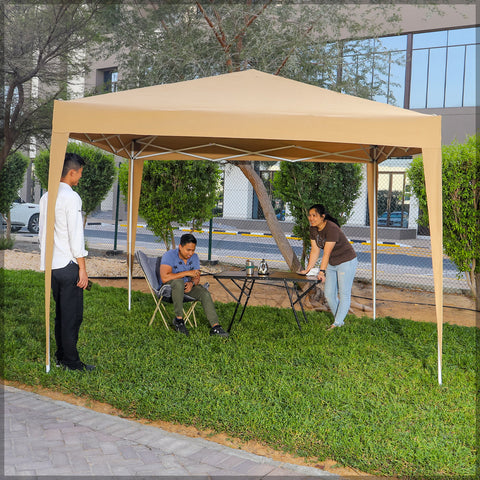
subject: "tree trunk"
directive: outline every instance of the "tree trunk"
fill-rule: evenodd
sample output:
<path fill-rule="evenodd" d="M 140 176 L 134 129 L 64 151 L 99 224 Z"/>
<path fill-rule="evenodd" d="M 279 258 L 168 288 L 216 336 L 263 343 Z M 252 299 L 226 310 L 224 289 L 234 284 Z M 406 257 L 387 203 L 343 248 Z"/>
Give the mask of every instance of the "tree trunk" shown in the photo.
<path fill-rule="evenodd" d="M 6 222 L 7 222 L 6 226 L 5 237 L 7 240 L 8 241 L 10 241 L 11 237 L 11 217 L 10 210 L 6 216 Z"/>
<path fill-rule="evenodd" d="M 480 273 L 475 273 L 474 277 L 475 281 L 476 301 L 476 309 L 479 313 L 480 311 Z"/>
<path fill-rule="evenodd" d="M 263 211 L 269 229 L 278 247 L 290 270 L 294 272 L 300 269 L 300 263 L 280 226 L 279 222 L 275 214 L 269 195 L 261 178 L 255 171 L 250 163 L 237 162 L 239 163 L 234 163 L 244 174 L 251 184 L 257 196 Z"/>
<path fill-rule="evenodd" d="M 2 147 L 0 153 L 0 172 L 4 166 L 6 162 L 6 160 L 10 152 L 12 147 L 12 143 L 4 139 Z"/>

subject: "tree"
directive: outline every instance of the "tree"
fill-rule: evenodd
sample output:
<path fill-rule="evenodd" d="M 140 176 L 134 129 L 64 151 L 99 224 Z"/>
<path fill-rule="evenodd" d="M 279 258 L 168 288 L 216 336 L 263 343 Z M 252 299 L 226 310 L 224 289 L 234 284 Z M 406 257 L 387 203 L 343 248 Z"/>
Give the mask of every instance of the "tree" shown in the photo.
<path fill-rule="evenodd" d="M 87 217 L 96 210 L 105 198 L 112 187 L 115 178 L 116 170 L 114 158 L 113 154 L 108 154 L 97 148 L 85 144 L 69 143 L 67 147 L 67 152 L 79 154 L 84 159 L 86 164 L 83 170 L 83 173 L 78 185 L 72 188 L 80 195 L 82 202 L 82 206 L 85 213 L 84 224 L 86 224 Z M 39 153 L 34 161 L 35 171 L 35 175 L 39 181 L 41 186 L 44 190 L 48 190 L 48 179 L 50 155 L 50 151 L 46 150 Z"/>
<path fill-rule="evenodd" d="M 330 163 L 306 163 L 302 164 L 282 162 L 279 169 L 274 178 L 274 183 L 277 193 L 288 205 L 295 221 L 293 233 L 303 240 L 303 248 L 300 262 L 303 266 L 310 250 L 310 240 L 308 216 L 308 210 L 312 204 L 323 203 L 331 215 L 338 220 L 341 226 L 346 222 L 353 208 L 354 202 L 359 197 L 359 189 L 362 179 L 362 173 L 360 165 L 356 164 Z"/>
<path fill-rule="evenodd" d="M 122 54 L 119 58 L 119 69 L 122 73 L 118 88 L 131 88 L 184 80 L 253 68 L 339 91 L 370 97 L 385 92 L 385 82 L 373 83 L 358 73 L 368 70 L 370 78 L 381 65 L 375 64 L 377 48 L 373 43 L 337 41 L 347 32 L 351 36 L 376 36 L 382 33 L 379 24 L 392 26 L 399 20 L 398 9 L 391 5 L 362 5 L 355 16 L 351 14 L 352 3 L 328 2 L 316 4 L 247 0 L 243 2 L 210 2 L 204 1 L 172 3 L 146 2 L 142 0 L 132 0 L 119 9 L 115 20 L 116 28 L 111 37 L 112 55 L 122 46 Z M 296 271 L 300 265 L 278 222 L 266 188 L 251 162 L 230 162 L 239 167 L 250 182 L 258 198 L 270 231 L 290 269 Z M 357 44 L 361 47 L 360 63 L 370 67 L 362 69 L 342 69 L 345 54 L 351 54 Z M 375 14 L 383 21 L 374 22 Z"/>
<path fill-rule="evenodd" d="M 403 192 L 386 190 L 379 190 L 377 193 L 377 212 L 379 216 L 385 212 L 391 212 L 401 210 L 405 207 L 404 203 Z"/>
<path fill-rule="evenodd" d="M 24 155 L 19 152 L 15 152 L 8 157 L 3 169 L 0 172 L 0 213 L 4 215 L 7 219 L 6 234 L 7 241 L 10 239 L 11 224 L 10 211 L 14 201 L 18 196 L 19 189 L 22 187 L 23 181 L 27 167 L 29 163 L 29 159 Z"/>
<path fill-rule="evenodd" d="M 477 306 L 480 310 L 480 134 L 468 137 L 463 144 L 456 142 L 442 148 L 442 177 L 443 199 L 443 242 L 445 253 L 449 256 L 460 272 L 464 273 L 472 293 L 476 298 Z M 420 156 L 413 160 L 411 165 L 407 171 L 407 175 L 411 182 L 413 191 L 419 200 L 419 205 L 422 213 L 418 220 L 421 225 L 428 226 L 428 214 L 426 192 L 422 157 Z"/>
<path fill-rule="evenodd" d="M 365 76 L 370 75 L 375 54 L 381 53 L 380 46 L 361 40 L 339 41 L 347 31 L 350 37 L 374 37 L 382 34 L 380 25 L 388 25 L 390 30 L 400 19 L 398 7 L 391 5 L 358 6 L 358 13 L 352 16 L 352 2 L 328 2 L 324 4 L 301 2 L 275 2 L 271 0 L 227 2 L 195 1 L 173 2 L 159 2 L 140 0 L 131 0 L 122 4 L 110 17 L 115 26 L 110 39 L 110 54 L 117 55 L 119 46 L 124 47 L 118 59 L 120 73 L 119 88 L 126 89 L 185 80 L 252 68 L 348 93 L 371 97 L 385 91 L 385 82 L 379 81 L 375 85 L 359 76 L 358 68 L 338 70 L 346 55 L 361 54 L 361 60 L 355 64 L 365 67 Z M 357 89 L 362 84 L 370 87 L 362 93 Z"/>
<path fill-rule="evenodd" d="M 220 170 L 216 163 L 207 161 L 146 161 L 144 165 L 139 208 L 139 213 L 147 222 L 149 227 L 157 237 L 163 240 L 167 249 L 175 248 L 174 229 L 173 223 L 186 224 L 191 222 L 192 230 L 200 227 L 204 221 L 212 218 L 214 208 L 217 202 L 217 186 L 220 179 Z M 121 191 L 124 196 L 128 198 L 128 163 L 121 164 L 119 178 Z"/>
<path fill-rule="evenodd" d="M 53 99 L 66 98 L 69 79 L 84 74 L 87 68 L 87 55 L 82 61 L 82 54 L 88 48 L 101 40 L 97 20 L 102 12 L 108 7 L 108 2 L 97 0 L 87 2 L 53 1 L 44 1 L 16 2 L 2 1 L 0 7 L 3 23 L 1 78 L 5 91 L 1 98 L 1 110 L 3 114 L 1 119 L 2 139 L 0 145 L 0 172 L 10 153 L 30 144 L 34 135 L 37 142 L 45 144 L 50 134 Z"/>

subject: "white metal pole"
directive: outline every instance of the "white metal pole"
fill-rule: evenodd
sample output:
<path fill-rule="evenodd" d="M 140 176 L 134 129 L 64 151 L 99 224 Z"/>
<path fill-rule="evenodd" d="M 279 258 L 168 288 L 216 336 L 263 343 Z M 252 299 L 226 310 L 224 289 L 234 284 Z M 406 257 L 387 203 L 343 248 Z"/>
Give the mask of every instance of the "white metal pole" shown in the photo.
<path fill-rule="evenodd" d="M 133 214 L 132 210 L 133 194 L 134 163 L 134 150 L 132 144 L 132 150 L 130 158 L 129 181 L 129 188 L 128 227 L 129 231 L 128 238 L 127 253 L 128 263 L 127 261 L 128 269 L 128 310 L 131 311 L 131 303 L 132 281 L 132 264 L 131 266 L 132 258 L 132 236 L 133 228 L 132 224 Z"/>
<path fill-rule="evenodd" d="M 377 287 L 376 283 L 377 279 L 377 212 L 378 178 L 378 166 L 376 156 L 371 155 L 371 159 L 374 165 L 373 172 L 373 202 L 372 217 L 369 221 L 373 222 L 373 237 L 371 238 L 373 255 L 372 258 L 373 263 L 372 270 L 372 282 L 373 304 L 373 319 L 376 320 L 376 303 Z M 376 148 L 374 147 L 371 153 L 375 153 Z"/>

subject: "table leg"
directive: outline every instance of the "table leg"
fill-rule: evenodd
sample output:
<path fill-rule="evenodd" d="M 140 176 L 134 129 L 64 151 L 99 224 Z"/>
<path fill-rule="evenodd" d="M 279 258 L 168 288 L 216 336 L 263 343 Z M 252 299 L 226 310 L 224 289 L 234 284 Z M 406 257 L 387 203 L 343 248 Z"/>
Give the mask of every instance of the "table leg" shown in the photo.
<path fill-rule="evenodd" d="M 297 313 L 294 306 L 296 302 L 293 302 L 292 296 L 290 290 L 288 283 L 288 282 L 285 278 L 284 280 L 284 285 L 288 295 L 292 311 L 293 311 L 298 327 L 301 331 L 301 326 L 299 321 Z M 303 307 L 302 310 L 303 312 Z M 304 314 L 305 316 L 305 311 Z"/>
<path fill-rule="evenodd" d="M 297 298 L 297 300 L 293 303 L 297 303 L 299 304 L 303 314 L 304 320 L 307 324 L 308 320 L 303 306 L 302 298 L 310 291 L 311 286 L 308 290 L 301 295 L 299 297 L 298 292 L 298 291 L 296 288 L 295 290 Z"/>
<path fill-rule="evenodd" d="M 246 299 L 243 305 L 239 320 L 238 321 L 239 323 L 242 319 L 250 297 L 251 292 L 253 288 L 255 282 L 255 278 L 248 278 L 246 277 L 240 292 L 234 312 L 230 323 L 227 331 L 230 332 L 232 326 L 235 320 L 235 318 L 243 296 L 245 293 Z M 250 284 L 247 286 L 249 280 L 250 280 Z"/>
<path fill-rule="evenodd" d="M 298 294 L 298 290 L 296 288 L 295 290 L 297 298 L 294 304 L 299 303 L 301 309 L 304 317 L 305 322 L 308 322 L 305 311 L 304 309 L 302 300 L 315 286 L 318 282 L 315 282 L 310 285 L 301 295 Z"/>

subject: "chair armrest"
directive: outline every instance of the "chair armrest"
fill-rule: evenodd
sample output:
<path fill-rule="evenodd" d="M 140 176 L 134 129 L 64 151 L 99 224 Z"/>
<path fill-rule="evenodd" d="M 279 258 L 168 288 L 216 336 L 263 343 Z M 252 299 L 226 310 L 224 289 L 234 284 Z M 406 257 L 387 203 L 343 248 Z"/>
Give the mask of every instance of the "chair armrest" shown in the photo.
<path fill-rule="evenodd" d="M 172 289 L 171 285 L 167 284 L 163 284 L 158 290 L 159 296 L 170 298 Z"/>

